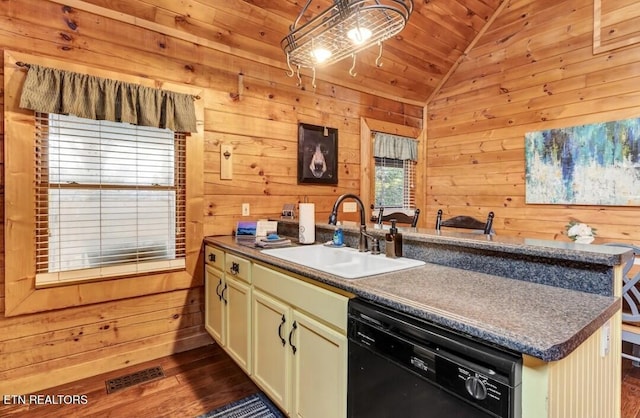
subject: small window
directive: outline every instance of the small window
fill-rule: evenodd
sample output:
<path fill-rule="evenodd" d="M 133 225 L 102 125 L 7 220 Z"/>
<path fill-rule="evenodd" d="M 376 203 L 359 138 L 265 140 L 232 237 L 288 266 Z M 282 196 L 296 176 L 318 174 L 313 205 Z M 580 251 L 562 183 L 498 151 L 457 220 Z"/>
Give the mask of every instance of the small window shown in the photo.
<path fill-rule="evenodd" d="M 407 160 L 405 161 L 397 159 L 379 157 L 375 157 L 375 207 L 395 208 L 404 209 L 411 209 L 415 208 L 415 162 Z"/>
<path fill-rule="evenodd" d="M 185 135 L 168 130 L 107 121 L 98 121 L 63 115 L 36 113 L 36 285 L 44 285 L 181 268 L 185 267 Z"/>

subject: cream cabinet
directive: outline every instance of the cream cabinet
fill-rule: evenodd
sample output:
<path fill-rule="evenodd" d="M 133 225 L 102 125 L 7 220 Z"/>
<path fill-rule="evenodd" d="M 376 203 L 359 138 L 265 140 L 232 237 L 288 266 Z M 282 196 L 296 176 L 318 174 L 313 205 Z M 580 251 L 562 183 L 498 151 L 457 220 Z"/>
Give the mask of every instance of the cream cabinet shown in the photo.
<path fill-rule="evenodd" d="M 288 412 L 290 408 L 288 404 L 291 397 L 291 386 L 290 382 L 291 370 L 291 352 L 288 341 L 288 333 L 291 328 L 291 314 L 289 305 L 255 288 L 252 296 L 253 310 L 253 350 L 252 354 L 254 370 L 253 379 L 259 385 L 280 408 Z"/>
<path fill-rule="evenodd" d="M 223 305 L 220 291 L 223 287 L 224 281 L 224 252 L 216 248 L 209 246 L 205 246 L 205 328 L 210 335 L 223 347 L 224 341 Z"/>
<path fill-rule="evenodd" d="M 251 289 L 249 285 L 239 280 L 226 276 L 225 291 L 223 295 L 223 301 L 225 305 L 225 331 L 226 341 L 225 346 L 228 353 L 245 372 L 251 375 L 251 359 L 250 355 L 251 343 Z"/>
<path fill-rule="evenodd" d="M 227 254 L 216 248 L 205 246 L 205 328 L 216 341 L 236 362 L 247 374 L 251 374 L 251 358 L 250 354 L 251 344 L 251 270 L 249 261 L 232 254 Z"/>
<path fill-rule="evenodd" d="M 261 265 L 253 264 L 252 271 L 254 290 L 252 295 L 253 311 L 253 379 L 290 417 L 346 417 L 347 373 L 347 343 L 346 330 L 348 297 L 292 277 Z"/>
<path fill-rule="evenodd" d="M 297 310 L 293 310 L 292 339 L 292 345 L 297 349 L 292 357 L 293 361 L 291 382 L 292 388 L 292 417 L 346 417 L 347 373 L 347 338 L 319 321 Z"/>
<path fill-rule="evenodd" d="M 210 335 L 222 346 L 224 346 L 224 306 L 220 291 L 223 287 L 224 283 L 224 274 L 220 271 L 208 265 L 205 268 L 205 328 Z"/>

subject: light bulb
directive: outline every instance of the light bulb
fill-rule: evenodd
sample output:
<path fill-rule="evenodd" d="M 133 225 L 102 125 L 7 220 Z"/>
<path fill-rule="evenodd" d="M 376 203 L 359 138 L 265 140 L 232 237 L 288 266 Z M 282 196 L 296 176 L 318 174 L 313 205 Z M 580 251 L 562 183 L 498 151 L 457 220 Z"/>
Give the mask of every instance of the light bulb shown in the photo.
<path fill-rule="evenodd" d="M 311 50 L 311 54 L 314 59 L 317 63 L 322 63 L 326 61 L 327 59 L 331 57 L 332 53 L 328 49 L 321 47 L 317 47 Z"/>
<path fill-rule="evenodd" d="M 363 27 L 357 27 L 348 31 L 347 34 L 348 37 L 354 44 L 359 45 L 363 43 L 369 39 L 372 35 L 371 30 Z"/>

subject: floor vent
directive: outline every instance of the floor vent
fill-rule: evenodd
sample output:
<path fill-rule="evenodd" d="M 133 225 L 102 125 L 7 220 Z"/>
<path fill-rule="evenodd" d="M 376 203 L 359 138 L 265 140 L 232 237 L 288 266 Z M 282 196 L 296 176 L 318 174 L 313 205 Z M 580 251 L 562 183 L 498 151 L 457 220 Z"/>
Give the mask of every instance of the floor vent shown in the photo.
<path fill-rule="evenodd" d="M 106 380 L 106 389 L 108 394 L 145 382 L 165 377 L 162 367 L 156 366 L 112 379 Z"/>

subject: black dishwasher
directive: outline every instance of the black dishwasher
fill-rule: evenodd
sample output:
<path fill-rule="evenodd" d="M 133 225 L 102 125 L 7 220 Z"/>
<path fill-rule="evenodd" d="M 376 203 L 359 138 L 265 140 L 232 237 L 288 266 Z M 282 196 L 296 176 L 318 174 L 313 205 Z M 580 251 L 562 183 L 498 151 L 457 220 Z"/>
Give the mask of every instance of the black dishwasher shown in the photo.
<path fill-rule="evenodd" d="M 397 417 L 408 418 L 484 418 L 488 417 L 521 418 L 521 381 L 522 359 L 521 355 L 489 345 L 423 320 L 362 299 L 356 298 L 349 302 L 348 338 L 348 417 L 353 418 Z"/>

